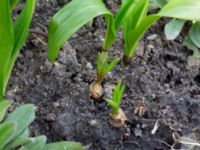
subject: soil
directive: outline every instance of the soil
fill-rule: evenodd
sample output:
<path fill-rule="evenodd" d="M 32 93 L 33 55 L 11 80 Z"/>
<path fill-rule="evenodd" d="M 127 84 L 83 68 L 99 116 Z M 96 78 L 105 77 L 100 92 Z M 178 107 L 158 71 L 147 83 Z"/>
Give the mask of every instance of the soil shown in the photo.
<path fill-rule="evenodd" d="M 37 118 L 31 127 L 31 135 L 39 135 L 43 134 L 47 136 L 49 142 L 56 141 L 67 140 L 80 142 L 90 150 L 166 150 L 171 148 L 170 145 L 177 149 L 183 148 L 183 144 L 177 144 L 173 136 L 177 134 L 181 137 L 188 137 L 195 132 L 198 139 L 197 131 L 200 124 L 200 71 L 198 63 L 191 57 L 192 53 L 187 50 L 181 45 L 182 37 L 174 41 L 166 41 L 163 32 L 163 27 L 167 20 L 162 20 L 157 23 L 146 33 L 139 46 L 137 54 L 129 66 L 125 68 L 118 64 L 116 68 L 105 77 L 103 84 L 105 91 L 104 97 L 111 98 L 112 88 L 120 78 L 126 86 L 121 106 L 127 116 L 126 127 L 117 129 L 111 127 L 108 120 L 110 109 L 104 101 L 100 102 L 94 102 L 89 95 L 89 85 L 95 78 L 95 64 L 98 52 L 102 49 L 103 39 L 105 32 L 105 25 L 102 17 L 98 17 L 93 23 L 91 27 L 85 26 L 75 34 L 63 48 L 60 52 L 59 57 L 53 66 L 49 61 L 47 55 L 47 47 L 46 38 L 39 35 L 31 34 L 26 45 L 21 51 L 14 68 L 8 87 L 6 97 L 13 100 L 15 105 L 19 105 L 25 103 L 33 103 L 36 107 Z M 31 28 L 40 31 L 46 32 L 48 23 L 51 17 L 61 7 L 55 0 L 38 0 Z M 111 58 L 120 57 L 123 47 L 122 33 L 119 32 L 116 44 L 111 49 L 109 54 Z M 117 10 L 117 3 L 109 1 L 109 6 L 113 11 Z M 135 113 L 139 106 L 145 107 L 146 112 Z"/>

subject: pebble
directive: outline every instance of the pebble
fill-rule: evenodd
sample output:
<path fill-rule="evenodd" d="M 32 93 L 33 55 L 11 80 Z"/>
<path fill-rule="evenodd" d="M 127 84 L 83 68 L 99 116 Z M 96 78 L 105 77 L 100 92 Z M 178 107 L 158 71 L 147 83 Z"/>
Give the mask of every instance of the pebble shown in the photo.
<path fill-rule="evenodd" d="M 91 126 L 96 126 L 98 122 L 96 119 L 91 120 L 89 123 Z"/>
<path fill-rule="evenodd" d="M 47 113 L 46 120 L 49 121 L 54 121 L 56 119 L 56 115 L 53 113 L 49 113 L 48 115 Z"/>
<path fill-rule="evenodd" d="M 148 40 L 153 40 L 157 38 L 159 36 L 157 34 L 153 34 L 147 37 Z"/>
<path fill-rule="evenodd" d="M 135 137 L 141 137 L 142 136 L 142 132 L 140 128 L 139 124 L 138 124 L 135 129 L 134 131 L 135 135 Z"/>
<path fill-rule="evenodd" d="M 86 69 L 90 70 L 94 69 L 93 68 L 90 62 L 89 61 L 86 65 Z"/>
<path fill-rule="evenodd" d="M 60 103 L 58 102 L 54 102 L 52 103 L 55 108 L 60 106 Z"/>

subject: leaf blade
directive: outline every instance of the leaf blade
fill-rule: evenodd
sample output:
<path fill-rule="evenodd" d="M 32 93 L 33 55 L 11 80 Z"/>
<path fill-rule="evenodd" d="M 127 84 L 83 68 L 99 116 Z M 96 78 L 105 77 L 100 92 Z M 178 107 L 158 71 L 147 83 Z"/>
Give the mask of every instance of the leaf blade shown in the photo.
<path fill-rule="evenodd" d="M 4 101 L 0 102 L 0 123 L 2 121 L 9 106 L 10 106 L 10 102 L 8 101 Z"/>
<path fill-rule="evenodd" d="M 0 102 L 1 100 L 2 102 L 4 93 L 5 85 L 4 81 L 5 77 L 5 72 L 7 68 L 12 51 L 13 48 L 14 36 L 12 25 L 11 16 L 10 12 L 9 1 L 7 0 L 1 0 L 0 3 L 0 39 Z"/>
<path fill-rule="evenodd" d="M 184 25 L 185 21 L 183 20 L 172 20 L 172 21 L 165 25 L 164 32 L 167 39 L 168 40 L 172 40 L 176 39 L 176 38 L 180 33 Z"/>
<path fill-rule="evenodd" d="M 158 14 L 159 16 L 163 16 L 168 17 L 177 18 L 185 20 L 200 21 L 200 14 L 199 16 L 200 10 L 200 0 L 170 0 L 161 10 Z"/>
<path fill-rule="evenodd" d="M 9 63 L 7 70 L 6 68 L 4 83 L 4 92 L 6 87 L 8 80 L 16 59 L 20 50 L 26 41 L 27 37 L 28 37 L 29 29 L 32 17 L 34 10 L 35 4 L 35 0 L 27 0 L 25 5 L 22 11 L 19 16 L 18 16 L 14 26 L 14 37 L 15 35 L 14 42 L 14 46 L 13 48 L 11 57 Z"/>
<path fill-rule="evenodd" d="M 70 37 L 79 29 L 85 24 L 94 18 L 100 15 L 105 15 L 108 27 L 108 29 L 106 35 L 106 40 L 104 44 L 104 49 L 108 49 L 113 41 L 114 41 L 116 36 L 114 31 L 114 19 L 112 15 L 105 7 L 101 0 L 89 0 L 85 1 L 79 0 L 74 0 L 68 4 L 58 12 L 57 13 L 51 20 L 50 24 L 49 25 L 48 48 L 48 55 L 51 62 L 55 61 L 56 58 L 58 54 L 59 50 Z"/>

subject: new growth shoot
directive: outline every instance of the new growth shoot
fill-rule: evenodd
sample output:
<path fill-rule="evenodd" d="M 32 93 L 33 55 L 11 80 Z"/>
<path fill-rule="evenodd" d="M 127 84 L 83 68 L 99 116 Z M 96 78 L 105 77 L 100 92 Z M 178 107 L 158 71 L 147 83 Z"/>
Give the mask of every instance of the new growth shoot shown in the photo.
<path fill-rule="evenodd" d="M 124 126 L 126 119 L 126 117 L 122 109 L 120 109 L 120 105 L 121 103 L 122 97 L 125 87 L 125 85 L 121 85 L 121 81 L 119 81 L 116 86 L 113 92 L 112 99 L 113 100 L 107 99 L 104 100 L 108 103 L 108 105 L 112 106 L 111 107 L 110 118 L 110 122 L 113 127 L 120 127 Z"/>
<path fill-rule="evenodd" d="M 110 60 L 107 52 L 103 52 L 99 54 L 98 54 L 96 70 L 97 70 L 96 76 L 96 80 L 90 85 L 90 89 L 91 97 L 96 100 L 100 99 L 103 95 L 103 91 L 101 83 L 106 74 L 107 74 L 116 66 L 120 59 L 118 58 L 115 59 L 111 61 Z"/>
<path fill-rule="evenodd" d="M 103 52 L 100 54 L 98 54 L 97 63 L 96 70 L 97 68 L 96 81 L 96 82 L 101 83 L 106 74 L 108 74 L 116 65 L 119 62 L 119 58 L 117 58 L 110 62 L 110 65 L 109 62 L 110 60 L 107 52 Z"/>

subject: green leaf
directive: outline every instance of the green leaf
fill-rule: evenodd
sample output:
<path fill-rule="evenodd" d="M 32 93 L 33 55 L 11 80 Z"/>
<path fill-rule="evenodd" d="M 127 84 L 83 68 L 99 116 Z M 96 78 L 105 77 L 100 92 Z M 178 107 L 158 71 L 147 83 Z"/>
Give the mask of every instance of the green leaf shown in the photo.
<path fill-rule="evenodd" d="M 4 147 L 4 150 L 10 150 L 18 148 L 18 147 L 26 144 L 31 142 L 32 140 L 32 138 L 27 138 L 23 139 L 15 139 L 15 140 Z"/>
<path fill-rule="evenodd" d="M 6 122 L 13 123 L 17 124 L 16 125 L 16 131 L 12 138 L 13 139 L 14 139 L 22 134 L 33 121 L 35 117 L 35 110 L 34 105 L 30 104 L 25 104 L 27 105 L 23 105 L 17 108 L 15 111 L 8 115 L 7 120 L 6 118 Z"/>
<path fill-rule="evenodd" d="M 130 59 L 132 58 L 136 51 L 136 49 L 138 45 L 139 40 L 143 37 L 144 33 L 149 29 L 149 27 L 159 19 L 161 18 L 158 16 L 150 15 L 148 16 L 147 16 L 142 20 L 140 25 L 134 29 L 129 32 L 127 36 L 127 43 L 124 53 L 125 57 L 126 56 Z"/>
<path fill-rule="evenodd" d="M 191 36 L 187 36 L 184 38 L 183 45 L 184 47 L 185 45 L 188 49 L 193 51 L 193 54 L 194 58 L 197 58 L 195 59 L 200 60 L 200 53 L 197 46 L 194 44 L 190 37 Z"/>
<path fill-rule="evenodd" d="M 3 123 L 5 124 L 0 124 L 0 134 L 1 132 L 0 137 L 0 149 L 2 150 L 5 145 L 9 142 L 15 130 L 14 124 L 12 123 Z"/>
<path fill-rule="evenodd" d="M 185 20 L 198 21 L 200 21 L 200 0 L 170 0 L 161 10 L 158 14 L 159 16 L 163 16 L 168 17 L 177 18 Z"/>
<path fill-rule="evenodd" d="M 11 12 L 13 10 L 20 1 L 21 0 L 10 0 L 10 6 Z"/>
<path fill-rule="evenodd" d="M 198 23 L 194 23 L 191 28 L 189 32 L 189 34 L 190 38 L 195 45 L 199 48 L 200 48 L 200 22 L 196 22 Z"/>
<path fill-rule="evenodd" d="M 24 149 L 25 150 L 42 150 L 44 148 L 46 141 L 46 137 L 44 136 L 38 136 L 40 137 L 32 138 L 32 142 L 31 142 L 27 144 L 23 147 Z"/>
<path fill-rule="evenodd" d="M 4 81 L 4 86 L 5 84 L 4 90 L 4 92 L 9 78 L 16 59 L 18 55 L 19 51 L 22 47 L 26 41 L 29 31 L 29 29 L 32 17 L 34 10 L 35 4 L 35 0 L 27 0 L 25 5 L 22 11 L 19 16 L 18 16 L 16 21 L 14 25 L 14 37 L 15 35 L 14 43 L 14 47 L 12 51 L 12 55 L 9 62 L 8 68 L 6 69 L 6 73 Z"/>
<path fill-rule="evenodd" d="M 161 8 L 170 0 L 150 0 L 150 7 L 151 11 L 152 9 Z"/>
<path fill-rule="evenodd" d="M 116 30 L 130 17 L 128 16 L 131 9 L 132 8 L 136 8 L 136 1 L 134 0 L 135 1 L 131 0 L 128 0 L 124 1 L 120 9 L 115 18 L 115 26 Z"/>
<path fill-rule="evenodd" d="M 0 36 L 0 101 L 4 100 L 3 99 L 4 92 L 5 86 L 4 82 L 5 78 L 5 72 L 9 63 L 9 61 L 12 51 L 13 47 L 14 37 L 12 25 L 10 10 L 9 5 L 9 1 L 7 0 L 0 0 Z"/>
<path fill-rule="evenodd" d="M 176 39 L 176 38 L 180 33 L 184 25 L 185 21 L 183 20 L 175 20 L 177 19 L 173 20 L 167 24 L 165 26 L 164 31 L 165 35 L 168 40 L 172 40 Z"/>
<path fill-rule="evenodd" d="M 112 107 L 117 107 L 117 105 L 114 100 L 106 99 L 104 99 L 108 104 L 109 105 Z"/>
<path fill-rule="evenodd" d="M 101 0 L 89 0 L 85 1 L 81 0 L 73 0 L 73 1 L 69 3 L 63 8 L 54 15 L 50 22 L 49 27 L 48 48 L 48 55 L 51 62 L 55 61 L 56 58 L 58 54 L 59 50 L 70 37 L 79 29 L 85 24 L 87 23 L 94 18 L 100 15 L 104 15 L 107 24 L 107 28 L 106 39 L 104 44 L 104 48 L 107 50 L 115 40 L 116 36 L 115 32 L 114 21 L 113 15 L 107 10 Z"/>
<path fill-rule="evenodd" d="M 115 24 L 116 24 L 116 28 L 121 27 L 119 26 L 123 25 L 124 38 L 125 44 L 126 49 L 128 49 L 129 41 L 129 32 L 139 26 L 144 17 L 146 16 L 148 8 L 149 2 L 149 0 L 129 0 L 125 1 L 121 8 L 116 17 Z"/>
<path fill-rule="evenodd" d="M 142 20 L 139 26 L 132 30 L 127 33 L 129 34 L 125 35 L 125 37 L 126 47 L 124 52 L 124 56 L 128 58 L 130 60 L 134 55 L 140 39 L 141 39 L 148 28 L 161 17 L 169 17 L 187 20 L 196 20 L 194 21 L 200 20 L 200 0 L 170 0 L 161 10 L 158 14 L 155 14 L 147 16 Z"/>
<path fill-rule="evenodd" d="M 120 60 L 119 58 L 115 58 L 115 59 L 111 61 L 111 63 L 106 66 L 108 67 L 105 67 L 105 72 L 106 74 L 112 70 L 117 64 Z"/>
<path fill-rule="evenodd" d="M 83 146 L 82 147 L 80 143 L 72 142 L 59 142 L 55 143 L 48 144 L 41 150 L 86 150 Z"/>
<path fill-rule="evenodd" d="M 0 102 L 0 123 L 2 121 L 9 106 L 10 106 L 10 102 L 8 101 L 4 101 Z"/>

